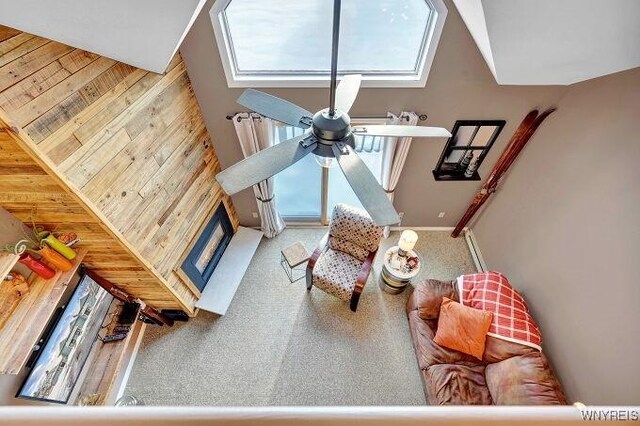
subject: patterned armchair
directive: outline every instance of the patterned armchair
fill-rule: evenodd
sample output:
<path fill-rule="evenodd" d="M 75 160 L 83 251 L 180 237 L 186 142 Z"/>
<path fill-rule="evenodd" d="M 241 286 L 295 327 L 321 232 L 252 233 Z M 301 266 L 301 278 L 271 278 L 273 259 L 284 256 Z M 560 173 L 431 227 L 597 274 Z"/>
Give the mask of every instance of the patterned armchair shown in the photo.
<path fill-rule="evenodd" d="M 351 310 L 356 311 L 360 296 L 369 275 L 382 235 L 382 229 L 376 225 L 365 211 L 343 204 L 337 204 L 333 211 L 328 233 L 321 241 L 309 260 L 306 272 L 307 289 L 309 290 L 314 286 L 345 301 L 349 301 Z"/>

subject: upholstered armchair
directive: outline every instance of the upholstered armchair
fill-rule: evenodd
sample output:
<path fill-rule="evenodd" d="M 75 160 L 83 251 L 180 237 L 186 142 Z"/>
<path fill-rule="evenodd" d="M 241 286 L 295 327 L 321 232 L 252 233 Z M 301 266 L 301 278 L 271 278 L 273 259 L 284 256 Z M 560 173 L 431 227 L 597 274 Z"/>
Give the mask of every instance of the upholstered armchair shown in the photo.
<path fill-rule="evenodd" d="M 309 260 L 306 272 L 307 289 L 310 291 L 313 285 L 330 294 L 350 303 L 351 311 L 356 311 L 360 296 L 369 275 L 382 235 L 383 230 L 375 224 L 365 211 L 345 204 L 338 204 L 334 208 L 330 222 L 329 231 L 321 241 Z"/>

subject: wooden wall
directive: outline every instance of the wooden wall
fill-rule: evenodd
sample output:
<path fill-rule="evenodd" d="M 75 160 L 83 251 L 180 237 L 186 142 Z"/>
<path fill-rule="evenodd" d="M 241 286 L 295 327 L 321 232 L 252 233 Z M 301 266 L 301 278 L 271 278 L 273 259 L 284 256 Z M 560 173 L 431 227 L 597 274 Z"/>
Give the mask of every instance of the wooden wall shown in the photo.
<path fill-rule="evenodd" d="M 88 248 L 88 252 L 84 259 L 84 263 L 108 279 L 119 284 L 129 292 L 158 307 L 174 307 L 179 306 L 178 300 L 169 290 L 158 285 L 157 279 L 129 254 L 101 224 L 99 219 L 87 212 L 74 195 L 67 192 L 38 164 L 22 149 L 6 131 L 0 131 L 0 205 L 26 223 L 30 222 L 34 213 L 39 224 L 61 232 L 77 232 L 82 238 L 80 246 Z"/>
<path fill-rule="evenodd" d="M 106 269 L 120 270 L 116 283 L 126 283 L 133 292 L 162 288 L 168 300 L 153 299 L 153 306 L 180 305 L 191 313 L 199 293 L 181 279 L 175 271 L 198 230 L 219 203 L 224 202 L 230 212 L 235 228 L 238 224 L 233 206 L 214 178 L 219 166 L 181 58 L 177 55 L 164 75 L 147 72 L 110 59 L 0 26 L 0 113 L 6 117 L 9 131 L 55 174 L 66 188 L 86 202 L 82 207 L 64 204 L 65 208 L 55 209 L 56 202 L 70 203 L 67 193 L 54 191 L 54 185 L 41 187 L 57 195 L 47 204 L 57 215 L 53 222 L 67 224 L 85 239 L 106 225 L 112 238 L 121 239 L 128 253 L 121 253 L 101 269 L 107 278 Z M 39 184 L 52 184 L 43 174 L 35 176 L 21 174 L 21 169 L 6 169 L 2 178 L 11 177 L 2 186 L 1 205 L 24 219 L 29 207 L 16 201 L 22 196 L 18 188 L 27 189 Z M 98 214 L 98 221 L 86 221 L 82 209 Z M 144 265 L 144 270 L 127 271 L 137 262 Z M 90 248 L 88 258 L 96 263 L 98 257 Z M 102 241 L 109 235 L 100 234 L 95 242 Z M 86 225 L 88 236 L 76 224 Z"/>

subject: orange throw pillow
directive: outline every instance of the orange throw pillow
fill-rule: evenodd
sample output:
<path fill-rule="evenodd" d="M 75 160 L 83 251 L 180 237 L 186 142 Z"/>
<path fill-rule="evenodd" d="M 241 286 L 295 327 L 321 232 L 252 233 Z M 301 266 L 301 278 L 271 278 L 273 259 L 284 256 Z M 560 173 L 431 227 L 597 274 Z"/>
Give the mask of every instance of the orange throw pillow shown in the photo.
<path fill-rule="evenodd" d="M 465 353 L 471 355 L 480 360 L 481 360 L 484 352 L 486 337 L 489 328 L 492 322 L 493 313 L 468 307 L 445 297 L 444 296 L 440 311 L 437 331 L 434 340 L 438 345 Z"/>

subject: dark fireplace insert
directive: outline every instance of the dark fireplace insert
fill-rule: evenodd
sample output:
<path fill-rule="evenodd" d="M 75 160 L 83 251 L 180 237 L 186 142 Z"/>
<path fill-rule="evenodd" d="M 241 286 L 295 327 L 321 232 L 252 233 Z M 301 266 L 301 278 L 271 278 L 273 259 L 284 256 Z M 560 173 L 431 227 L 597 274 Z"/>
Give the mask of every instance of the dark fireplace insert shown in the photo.
<path fill-rule="evenodd" d="M 224 203 L 220 203 L 207 224 L 197 238 L 196 242 L 184 261 L 181 267 L 184 272 L 201 292 L 206 285 L 221 257 L 229 243 L 233 235 L 233 228 Z"/>

